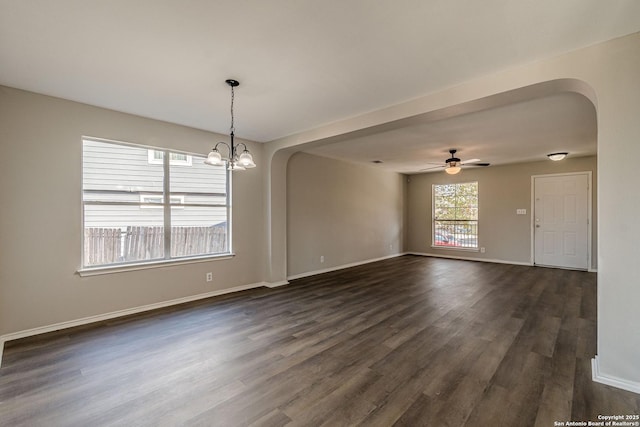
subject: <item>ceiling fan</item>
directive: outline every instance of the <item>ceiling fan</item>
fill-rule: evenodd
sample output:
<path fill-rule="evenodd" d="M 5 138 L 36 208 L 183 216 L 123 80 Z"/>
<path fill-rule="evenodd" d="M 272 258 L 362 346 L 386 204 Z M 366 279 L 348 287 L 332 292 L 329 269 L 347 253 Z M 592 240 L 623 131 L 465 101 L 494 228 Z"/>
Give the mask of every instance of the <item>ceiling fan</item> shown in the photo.
<path fill-rule="evenodd" d="M 484 163 L 479 159 L 471 159 L 463 161 L 455 156 L 457 149 L 450 149 L 449 152 L 451 155 L 451 157 L 445 160 L 445 164 L 437 163 L 433 163 L 439 165 L 423 169 L 420 171 L 425 171 L 434 169 L 443 168 L 449 174 L 458 174 L 461 170 L 461 166 L 478 166 L 483 167 L 490 166 L 490 163 Z"/>

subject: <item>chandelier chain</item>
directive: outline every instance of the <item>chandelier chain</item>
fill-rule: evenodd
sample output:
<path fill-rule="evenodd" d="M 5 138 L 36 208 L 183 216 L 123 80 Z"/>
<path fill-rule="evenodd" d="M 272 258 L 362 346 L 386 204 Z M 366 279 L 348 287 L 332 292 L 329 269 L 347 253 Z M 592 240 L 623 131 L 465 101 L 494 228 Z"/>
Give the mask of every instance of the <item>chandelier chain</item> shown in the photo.
<path fill-rule="evenodd" d="M 234 88 L 235 87 L 231 86 L 231 106 L 230 110 L 231 114 L 231 133 L 233 133 L 235 132 L 234 123 L 234 97 L 235 99 L 234 92 Z"/>

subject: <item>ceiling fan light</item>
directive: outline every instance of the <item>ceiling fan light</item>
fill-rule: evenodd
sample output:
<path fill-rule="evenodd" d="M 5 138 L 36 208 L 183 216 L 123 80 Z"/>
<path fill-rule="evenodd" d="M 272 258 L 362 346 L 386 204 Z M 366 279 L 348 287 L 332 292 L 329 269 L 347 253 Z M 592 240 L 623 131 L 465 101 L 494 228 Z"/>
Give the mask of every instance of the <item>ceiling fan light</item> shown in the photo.
<path fill-rule="evenodd" d="M 552 153 L 547 155 L 548 158 L 553 161 L 559 161 L 564 159 L 569 154 L 566 152 L 558 152 L 556 153 Z"/>
<path fill-rule="evenodd" d="M 462 169 L 458 166 L 450 166 L 444 169 L 447 174 L 454 175 L 460 172 L 461 170 Z"/>

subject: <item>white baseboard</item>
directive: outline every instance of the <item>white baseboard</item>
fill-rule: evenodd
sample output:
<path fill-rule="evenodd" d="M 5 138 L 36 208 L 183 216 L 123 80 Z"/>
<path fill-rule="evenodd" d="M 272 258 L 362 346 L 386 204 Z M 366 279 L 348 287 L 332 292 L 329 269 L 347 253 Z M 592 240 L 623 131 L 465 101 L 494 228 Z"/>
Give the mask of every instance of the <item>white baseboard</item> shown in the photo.
<path fill-rule="evenodd" d="M 599 361 L 597 354 L 592 360 L 592 379 L 593 381 L 628 391 L 638 394 L 640 394 L 640 383 L 626 380 L 614 377 L 604 375 L 600 372 Z"/>
<path fill-rule="evenodd" d="M 272 282 L 265 282 L 265 286 L 269 287 L 270 288 L 274 288 L 284 286 L 289 284 L 290 283 L 286 280 L 282 280 L 284 281 Z"/>
<path fill-rule="evenodd" d="M 261 287 L 268 286 L 266 282 L 260 282 L 209 292 L 175 299 L 131 308 L 107 313 L 54 324 L 21 331 L 0 336 L 0 367 L 2 363 L 2 355 L 5 342 L 13 340 L 37 335 L 55 331 L 107 320 L 152 310 L 222 295 Z"/>
<path fill-rule="evenodd" d="M 523 262 L 511 261 L 496 259 L 479 258 L 458 256 L 454 256 L 443 254 L 426 253 L 416 252 L 407 252 L 407 254 L 421 256 L 443 258 L 461 260 L 473 261 L 495 263 L 517 265 L 532 266 L 532 264 L 528 262 Z"/>
<path fill-rule="evenodd" d="M 245 290 L 266 286 L 272 288 L 288 285 L 290 280 L 342 269 L 405 255 L 401 253 L 379 258 L 362 261 L 316 271 L 304 273 L 290 277 L 286 280 L 275 282 L 261 282 L 190 296 L 162 302 L 117 311 L 54 324 L 8 334 L 0 336 L 0 367 L 2 364 L 2 354 L 5 342 L 13 340 L 88 324 L 152 310 L 202 299 Z"/>
<path fill-rule="evenodd" d="M 338 266 L 307 272 L 294 275 L 288 277 L 287 280 L 293 280 L 316 275 L 329 272 L 340 270 L 348 268 L 380 261 L 392 258 L 400 257 L 408 253 L 398 253 L 378 258 L 361 261 L 345 264 Z"/>

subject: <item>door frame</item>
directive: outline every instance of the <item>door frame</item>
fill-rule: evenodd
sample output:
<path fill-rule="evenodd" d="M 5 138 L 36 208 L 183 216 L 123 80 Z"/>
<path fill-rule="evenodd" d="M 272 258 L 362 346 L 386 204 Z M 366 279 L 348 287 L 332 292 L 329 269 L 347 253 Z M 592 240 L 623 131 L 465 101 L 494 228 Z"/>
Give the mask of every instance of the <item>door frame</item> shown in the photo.
<path fill-rule="evenodd" d="M 593 197 L 593 188 L 592 171 L 578 171 L 574 172 L 550 174 L 531 175 L 531 193 L 530 224 L 531 232 L 530 261 L 531 265 L 536 266 L 535 261 L 535 178 L 553 177 L 557 177 L 573 175 L 587 175 L 588 188 L 587 191 L 587 218 L 588 222 L 587 233 L 587 271 L 592 272 L 594 271 L 592 261 L 592 235 L 593 221 L 592 217 L 593 209 L 592 203 Z"/>

